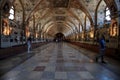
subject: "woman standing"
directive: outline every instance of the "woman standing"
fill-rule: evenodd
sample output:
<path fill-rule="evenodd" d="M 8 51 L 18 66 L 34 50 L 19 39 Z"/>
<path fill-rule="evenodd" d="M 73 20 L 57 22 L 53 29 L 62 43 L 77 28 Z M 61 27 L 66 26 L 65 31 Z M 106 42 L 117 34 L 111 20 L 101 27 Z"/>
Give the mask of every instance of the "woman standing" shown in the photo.
<path fill-rule="evenodd" d="M 28 52 L 29 53 L 30 53 L 31 47 L 31 38 L 30 36 L 27 40 Z"/>

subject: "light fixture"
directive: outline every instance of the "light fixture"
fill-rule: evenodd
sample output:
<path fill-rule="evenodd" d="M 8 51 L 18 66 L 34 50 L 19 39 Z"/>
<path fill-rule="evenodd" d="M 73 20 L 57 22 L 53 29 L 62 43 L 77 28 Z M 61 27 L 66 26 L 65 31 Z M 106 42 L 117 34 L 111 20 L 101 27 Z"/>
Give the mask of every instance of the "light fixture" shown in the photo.
<path fill-rule="evenodd" d="M 90 38 L 93 38 L 94 36 L 94 29 L 95 28 L 91 27 L 89 35 L 90 35 Z"/>
<path fill-rule="evenodd" d="M 30 32 L 28 27 L 26 27 L 26 37 L 29 37 L 30 36 Z"/>
<path fill-rule="evenodd" d="M 38 38 L 38 33 L 35 33 L 35 37 Z"/>
<path fill-rule="evenodd" d="M 83 40 L 84 38 L 84 33 L 83 31 L 81 38 L 82 37 Z"/>

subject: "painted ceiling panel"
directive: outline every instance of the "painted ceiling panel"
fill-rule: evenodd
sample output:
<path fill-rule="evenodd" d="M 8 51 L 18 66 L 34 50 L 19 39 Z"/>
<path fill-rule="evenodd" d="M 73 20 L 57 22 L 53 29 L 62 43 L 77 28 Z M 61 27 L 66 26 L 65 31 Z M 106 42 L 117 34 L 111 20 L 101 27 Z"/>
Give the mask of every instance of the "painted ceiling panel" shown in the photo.
<path fill-rule="evenodd" d="M 36 16 L 35 17 L 35 25 L 38 25 L 36 24 L 41 23 L 41 25 L 45 30 L 42 31 L 44 31 L 48 28 L 51 22 L 52 23 L 51 28 L 47 30 L 48 34 L 50 34 L 54 35 L 58 32 L 65 33 L 65 31 L 67 35 L 69 33 L 72 31 L 72 27 L 75 31 L 77 29 L 78 31 L 79 27 L 79 24 L 84 27 L 85 25 L 85 16 L 87 16 L 87 26 L 92 27 L 90 25 L 90 24 L 94 24 L 95 16 L 95 11 L 98 4 L 100 0 L 14 0 L 13 4 L 15 7 L 15 14 L 16 22 L 18 21 L 22 22 L 19 24 L 22 25 L 23 15 L 22 17 L 23 11 L 25 11 L 25 15 L 24 13 L 25 18 L 25 22 L 29 21 L 29 27 L 32 27 L 34 19 L 30 17 Z M 101 2 L 99 7 L 98 14 L 100 15 L 103 10 L 106 6 L 106 1 L 109 5 L 114 1 L 112 0 L 101 0 L 104 2 Z M 71 29 L 67 28 L 66 29 L 66 24 L 67 24 Z M 99 22 L 104 20 L 100 19 L 98 19 L 98 23 Z M 104 17 L 104 15 L 102 15 L 102 19 Z M 88 27 L 86 28 L 90 29 Z"/>
<path fill-rule="evenodd" d="M 63 8 L 67 8 L 69 3 L 69 0 L 53 0 L 53 4 L 54 8 L 61 8 L 59 7 Z"/>

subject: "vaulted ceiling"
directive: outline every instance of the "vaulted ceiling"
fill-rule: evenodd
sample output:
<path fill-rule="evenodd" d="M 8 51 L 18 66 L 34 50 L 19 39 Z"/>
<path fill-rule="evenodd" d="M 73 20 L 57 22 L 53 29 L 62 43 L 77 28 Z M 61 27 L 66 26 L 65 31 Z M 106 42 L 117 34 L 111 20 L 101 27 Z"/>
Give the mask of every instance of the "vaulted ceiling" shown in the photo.
<path fill-rule="evenodd" d="M 113 0 L 11 0 L 11 1 L 15 8 L 15 14 L 16 18 L 15 20 L 19 22 L 19 25 L 22 25 L 23 21 L 23 13 L 25 17 L 25 18 L 24 22 L 27 23 L 28 21 L 28 25 L 27 26 L 32 29 L 34 27 L 32 26 L 37 27 L 39 25 L 40 28 L 38 29 L 42 29 L 42 33 L 45 33 L 49 35 L 53 36 L 58 33 L 62 33 L 66 36 L 70 35 L 70 34 L 75 32 L 76 33 L 82 31 L 84 29 L 90 29 L 90 27 L 93 27 L 95 23 L 95 12 L 97 7 L 99 3 L 101 3 L 99 7 L 99 11 L 98 12 L 102 13 L 102 12 L 106 6 L 106 2 L 107 3 L 110 3 L 108 4 L 109 5 L 115 1 Z"/>

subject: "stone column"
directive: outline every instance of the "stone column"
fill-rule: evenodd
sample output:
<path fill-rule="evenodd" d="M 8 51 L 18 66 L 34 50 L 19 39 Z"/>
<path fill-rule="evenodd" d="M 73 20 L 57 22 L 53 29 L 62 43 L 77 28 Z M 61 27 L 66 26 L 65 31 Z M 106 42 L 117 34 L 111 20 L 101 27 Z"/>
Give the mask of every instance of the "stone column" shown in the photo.
<path fill-rule="evenodd" d="M 84 41 L 86 41 L 86 22 L 87 16 L 85 16 L 84 28 Z"/>
<path fill-rule="evenodd" d="M 34 40 L 36 40 L 36 31 L 35 20 L 35 16 L 33 14 L 33 28 Z"/>
<path fill-rule="evenodd" d="M 118 20 L 119 18 L 118 27 L 119 31 L 118 36 L 118 49 L 120 49 L 120 10 L 119 8 L 118 15 Z"/>
<path fill-rule="evenodd" d="M 0 10 L 0 49 L 1 47 L 1 43 L 2 35 L 1 37 L 2 33 L 2 10 Z"/>
<path fill-rule="evenodd" d="M 117 7 L 118 11 L 117 9 L 118 13 L 118 46 L 117 53 L 120 53 L 120 0 L 116 0 Z M 120 54 L 117 55 L 120 56 Z M 119 59 L 120 59 L 120 58 L 119 57 Z"/>
<path fill-rule="evenodd" d="M 79 30 L 78 36 L 80 42 L 80 22 L 79 24 L 79 29 L 78 32 Z"/>
<path fill-rule="evenodd" d="M 117 9 L 118 13 L 117 11 L 118 17 L 118 49 L 120 49 L 120 8 L 119 3 L 120 5 L 120 0 L 115 0 L 115 1 L 117 5 L 117 7 L 118 11 Z"/>

